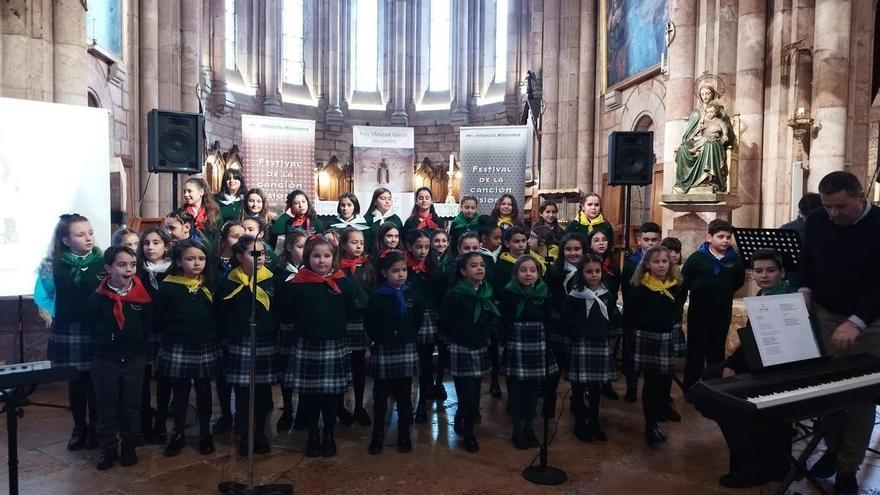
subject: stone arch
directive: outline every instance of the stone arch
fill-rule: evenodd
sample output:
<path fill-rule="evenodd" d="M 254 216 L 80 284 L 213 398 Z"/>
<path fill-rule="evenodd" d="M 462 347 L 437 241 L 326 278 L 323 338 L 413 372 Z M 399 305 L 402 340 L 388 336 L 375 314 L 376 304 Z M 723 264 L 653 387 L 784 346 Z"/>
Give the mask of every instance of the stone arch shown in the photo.
<path fill-rule="evenodd" d="M 86 72 L 87 78 L 87 94 L 97 102 L 99 107 L 108 110 L 109 114 L 109 120 L 108 125 L 110 133 L 110 155 L 119 155 L 119 142 L 117 138 L 117 132 L 115 124 L 115 116 L 116 110 L 112 95 L 108 78 L 108 67 L 106 63 L 94 57 L 90 57 L 91 59 Z"/>

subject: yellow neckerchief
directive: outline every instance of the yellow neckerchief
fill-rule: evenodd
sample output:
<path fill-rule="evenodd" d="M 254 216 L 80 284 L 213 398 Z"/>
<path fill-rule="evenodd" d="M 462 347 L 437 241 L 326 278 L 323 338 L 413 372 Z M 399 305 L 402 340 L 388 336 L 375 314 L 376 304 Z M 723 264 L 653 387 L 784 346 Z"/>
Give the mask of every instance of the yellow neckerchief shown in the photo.
<path fill-rule="evenodd" d="M 498 220 L 497 218 L 497 223 L 499 226 L 503 225 L 507 225 L 511 226 L 515 225 L 515 221 L 513 217 L 511 216 L 505 216 L 499 215 Z"/>
<path fill-rule="evenodd" d="M 179 275 L 167 275 L 164 280 L 165 282 L 179 284 L 188 288 L 190 294 L 196 293 L 200 288 L 204 293 L 209 301 L 213 302 L 213 297 L 211 291 L 206 287 L 202 285 L 202 278 L 200 277 L 195 279 Z"/>
<path fill-rule="evenodd" d="M 606 221 L 601 213 L 593 220 L 589 220 L 586 215 L 585 212 L 581 211 L 578 216 L 578 222 L 583 225 L 587 227 L 588 233 L 592 233 L 595 226 Z"/>
<path fill-rule="evenodd" d="M 542 275 L 546 272 L 546 261 L 539 255 L 531 250 L 524 254 L 529 256 L 536 260 L 537 263 Z M 517 258 L 513 257 L 509 252 L 504 252 L 499 256 L 499 260 L 503 260 L 514 264 L 517 262 Z"/>
<path fill-rule="evenodd" d="M 645 273 L 640 280 L 642 285 L 655 292 L 659 292 L 673 300 L 676 299 L 668 289 L 679 284 L 674 278 L 664 281 L 659 280 L 650 273 Z"/>
<path fill-rule="evenodd" d="M 228 274 L 227 279 L 231 281 L 240 284 L 227 296 L 223 300 L 228 300 L 232 298 L 244 288 L 250 289 L 253 280 L 246 275 L 239 265 Z M 270 307 L 270 298 L 267 292 L 258 285 L 256 297 L 259 302 L 263 305 L 267 311 Z M 272 272 L 264 267 L 260 267 L 257 272 L 257 283 L 267 280 L 272 278 Z"/>

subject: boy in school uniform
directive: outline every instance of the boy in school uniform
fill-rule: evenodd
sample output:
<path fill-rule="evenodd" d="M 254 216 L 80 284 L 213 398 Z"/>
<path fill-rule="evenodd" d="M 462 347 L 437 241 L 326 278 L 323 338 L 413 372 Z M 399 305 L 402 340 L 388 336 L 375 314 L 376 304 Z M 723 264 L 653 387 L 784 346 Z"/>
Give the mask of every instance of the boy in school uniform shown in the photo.
<path fill-rule="evenodd" d="M 632 284 L 632 278 L 645 252 L 659 242 L 661 238 L 661 227 L 653 222 L 645 222 L 639 227 L 637 240 L 639 249 L 625 259 L 621 276 L 621 292 L 623 296 L 624 312 L 627 312 L 627 302 Z M 632 352 L 634 342 L 631 329 L 625 325 L 623 338 L 622 361 L 623 371 L 626 377 L 626 386 L 625 401 L 630 402 L 637 402 L 638 381 L 639 375 L 632 370 Z M 632 311 L 638 311 L 638 308 L 633 308 Z"/>
<path fill-rule="evenodd" d="M 97 434 L 101 449 L 96 469 L 105 470 L 113 466 L 118 457 L 122 466 L 130 466 L 138 463 L 135 450 L 140 429 L 143 379 L 147 338 L 152 320 L 151 298 L 136 275 L 137 263 L 135 252 L 126 246 L 112 246 L 104 252 L 105 269 L 108 274 L 89 298 L 88 309 L 88 324 L 93 336 L 94 358 L 91 369 L 97 400 L 98 419 Z M 116 453 L 121 439 L 121 453 Z"/>
<path fill-rule="evenodd" d="M 700 378 L 706 364 L 711 365 L 721 363 L 724 359 L 725 345 L 732 314 L 732 305 L 734 293 L 742 286 L 745 280 L 745 270 L 741 258 L 730 244 L 734 227 L 726 220 L 716 219 L 709 222 L 706 240 L 699 249 L 688 257 L 682 269 L 684 287 L 690 296 L 687 323 L 688 353 L 685 366 L 684 387 L 688 391 Z"/>

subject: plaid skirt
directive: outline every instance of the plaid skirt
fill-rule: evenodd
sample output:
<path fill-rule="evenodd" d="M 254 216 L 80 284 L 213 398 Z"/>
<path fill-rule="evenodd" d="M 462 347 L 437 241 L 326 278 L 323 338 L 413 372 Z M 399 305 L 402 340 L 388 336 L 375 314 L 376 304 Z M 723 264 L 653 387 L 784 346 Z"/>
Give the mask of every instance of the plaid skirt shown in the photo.
<path fill-rule="evenodd" d="M 482 346 L 476 349 L 465 347 L 453 342 L 449 342 L 450 364 L 450 371 L 453 377 L 479 377 L 489 371 L 491 367 L 489 360 L 488 350 L 488 346 Z"/>
<path fill-rule="evenodd" d="M 417 344 L 434 344 L 436 341 L 438 327 L 437 320 L 438 319 L 436 310 L 432 309 L 426 309 L 423 313 L 423 319 L 421 327 L 420 327 L 415 340 Z"/>
<path fill-rule="evenodd" d="M 293 352 L 288 362 L 283 379 L 283 385 L 292 388 L 294 392 L 302 394 L 331 394 L 344 393 L 352 380 L 349 352 L 346 347 L 343 339 L 317 340 L 298 338 L 294 342 Z"/>
<path fill-rule="evenodd" d="M 349 351 L 365 351 L 369 346 L 369 339 L 366 333 L 362 316 L 359 316 L 347 322 L 346 327 L 346 344 Z"/>
<path fill-rule="evenodd" d="M 674 327 L 673 332 L 673 350 L 676 357 L 683 358 L 687 357 L 687 343 L 685 335 L 682 326 L 679 324 Z"/>
<path fill-rule="evenodd" d="M 570 347 L 570 354 L 569 367 L 566 374 L 566 378 L 569 382 L 583 384 L 593 382 L 605 383 L 616 379 L 616 369 L 613 362 L 612 354 L 611 338 L 602 338 L 590 339 L 583 337 L 575 337 Z"/>
<path fill-rule="evenodd" d="M 374 379 L 382 379 L 411 378 L 419 375 L 418 362 L 418 356 L 415 344 L 410 343 L 408 344 L 375 344 L 371 351 L 371 371 Z"/>
<path fill-rule="evenodd" d="M 231 385 L 246 386 L 250 384 L 249 371 L 251 353 L 249 336 L 229 337 L 224 365 L 226 379 Z M 256 342 L 255 365 L 256 384 L 274 384 L 277 380 L 276 361 L 276 350 L 275 335 L 271 333 L 257 335 Z"/>
<path fill-rule="evenodd" d="M 283 363 L 286 363 L 286 357 L 292 355 L 295 336 L 292 324 L 280 324 L 278 334 L 278 355 L 283 358 Z"/>
<path fill-rule="evenodd" d="M 668 374 L 672 373 L 676 357 L 673 345 L 673 332 L 655 332 L 636 329 L 634 335 L 633 371 L 653 372 L 663 374 Z"/>
<path fill-rule="evenodd" d="M 159 349 L 157 371 L 162 376 L 173 378 L 212 378 L 218 376 L 222 357 L 219 346 L 215 342 L 188 343 L 163 343 Z"/>
<path fill-rule="evenodd" d="M 544 326 L 542 322 L 516 322 L 513 328 L 512 336 L 508 339 L 502 355 L 501 368 L 500 372 L 511 378 L 515 378 L 523 380 L 532 379 L 544 379 L 547 370 L 551 375 L 557 373 L 559 370 L 552 353 L 547 354 Z M 549 363 L 544 362 L 549 359 Z"/>
<path fill-rule="evenodd" d="M 48 335 L 47 355 L 53 366 L 72 366 L 77 368 L 81 371 L 90 371 L 94 353 L 91 332 L 87 331 L 80 322 L 66 322 L 60 323 L 56 321 L 52 325 Z"/>

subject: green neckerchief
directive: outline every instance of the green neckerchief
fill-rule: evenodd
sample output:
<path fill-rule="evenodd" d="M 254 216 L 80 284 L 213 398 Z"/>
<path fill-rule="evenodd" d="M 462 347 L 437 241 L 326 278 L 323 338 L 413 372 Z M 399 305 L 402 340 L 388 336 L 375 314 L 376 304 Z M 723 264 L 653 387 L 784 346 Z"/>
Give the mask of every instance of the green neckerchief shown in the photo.
<path fill-rule="evenodd" d="M 467 230 L 475 230 L 478 224 L 478 215 L 475 214 L 469 221 L 460 211 L 453 220 L 450 230 L 461 227 L 465 228 Z"/>
<path fill-rule="evenodd" d="M 466 279 L 461 279 L 453 286 L 452 291 L 476 300 L 473 323 L 477 323 L 480 319 L 483 309 L 493 314 L 497 317 L 500 317 L 500 313 L 492 298 L 493 294 L 490 285 L 486 283 L 482 283 L 476 291 Z"/>
<path fill-rule="evenodd" d="M 548 289 L 546 283 L 540 277 L 533 286 L 524 286 L 515 279 L 513 279 L 505 286 L 505 290 L 521 297 L 517 304 L 515 316 L 519 318 L 524 311 L 526 303 L 530 300 L 539 300 L 548 298 Z"/>
<path fill-rule="evenodd" d="M 788 294 L 796 292 L 791 286 L 787 280 L 783 280 L 776 286 L 767 290 L 761 289 L 758 295 L 761 296 L 766 296 Z"/>
<path fill-rule="evenodd" d="M 77 285 L 81 282 L 83 273 L 87 270 L 89 266 L 94 264 L 102 260 L 102 252 L 96 246 L 86 256 L 79 256 L 74 254 L 69 250 L 64 250 L 61 255 L 60 263 L 62 263 L 70 266 L 70 272 L 73 278 L 73 282 Z"/>

